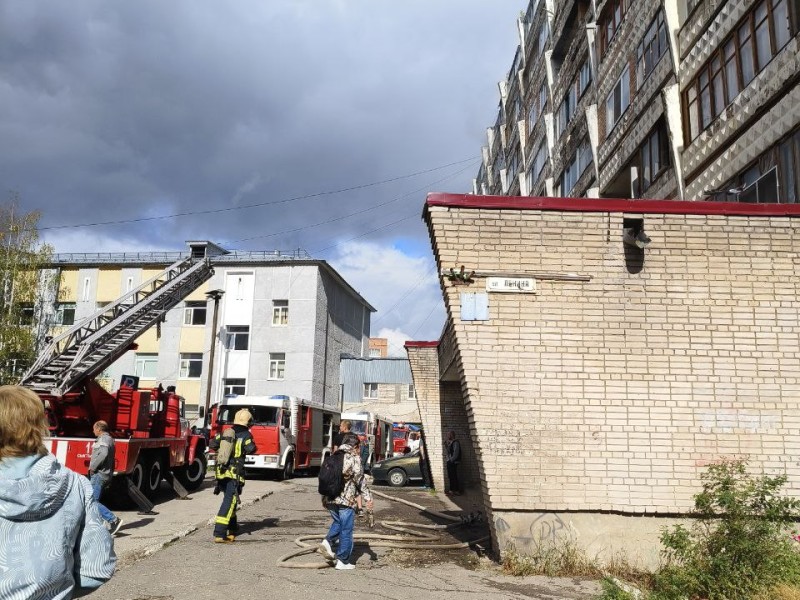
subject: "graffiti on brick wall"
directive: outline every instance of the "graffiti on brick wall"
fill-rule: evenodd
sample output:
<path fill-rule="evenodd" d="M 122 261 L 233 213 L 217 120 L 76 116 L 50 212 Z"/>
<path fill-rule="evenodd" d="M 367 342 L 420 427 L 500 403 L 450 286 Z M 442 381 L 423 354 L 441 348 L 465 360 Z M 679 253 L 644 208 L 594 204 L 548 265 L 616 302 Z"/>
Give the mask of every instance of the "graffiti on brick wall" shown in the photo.
<path fill-rule="evenodd" d="M 514 519 L 521 524 L 515 528 L 501 516 L 495 517 L 495 530 L 499 539 L 502 544 L 511 544 L 519 550 L 524 551 L 532 549 L 552 547 L 558 543 L 568 539 L 573 539 L 577 538 L 577 532 L 571 523 L 566 523 L 557 513 L 543 513 L 533 516 L 532 520 L 525 526 L 521 519 Z"/>

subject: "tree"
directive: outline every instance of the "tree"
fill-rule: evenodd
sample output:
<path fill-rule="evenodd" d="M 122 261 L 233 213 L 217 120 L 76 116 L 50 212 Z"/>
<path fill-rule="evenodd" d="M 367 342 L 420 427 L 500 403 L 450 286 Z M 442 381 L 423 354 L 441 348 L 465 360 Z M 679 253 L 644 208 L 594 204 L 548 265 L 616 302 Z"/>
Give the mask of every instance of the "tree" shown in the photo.
<path fill-rule="evenodd" d="M 26 213 L 19 208 L 17 195 L 13 193 L 7 204 L 0 206 L 0 384 L 16 383 L 35 357 L 39 332 L 45 327 L 44 310 L 42 303 L 43 292 L 51 283 L 52 276 L 44 269 L 52 257 L 52 249 L 40 241 L 38 227 L 40 213 L 36 211 Z"/>

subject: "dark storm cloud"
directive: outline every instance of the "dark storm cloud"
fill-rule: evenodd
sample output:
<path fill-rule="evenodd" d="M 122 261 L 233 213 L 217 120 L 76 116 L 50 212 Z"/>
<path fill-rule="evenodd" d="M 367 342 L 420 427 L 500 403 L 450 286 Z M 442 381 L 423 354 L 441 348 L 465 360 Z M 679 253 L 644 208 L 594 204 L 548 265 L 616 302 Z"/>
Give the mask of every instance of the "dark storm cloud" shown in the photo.
<path fill-rule="evenodd" d="M 0 6 L 0 178 L 5 189 L 19 191 L 23 207 L 42 209 L 44 226 L 124 219 L 246 205 L 278 200 L 380 180 L 478 155 L 497 102 L 496 83 L 509 68 L 516 42 L 516 20 L 524 0 L 330 0 L 212 2 L 207 0 L 116 2 L 6 0 Z M 455 167 L 359 191 L 225 213 L 130 225 L 77 230 L 89 239 L 102 237 L 142 246 L 179 247 L 185 239 L 208 238 L 230 243 L 264 235 L 234 245 L 245 248 L 326 248 L 397 220 L 403 221 L 369 235 L 370 242 L 400 238 L 426 239 L 419 214 L 427 185 L 464 167 Z M 478 166 L 431 187 L 441 190 L 467 191 Z M 385 203 L 383 208 L 317 227 L 308 226 Z"/>

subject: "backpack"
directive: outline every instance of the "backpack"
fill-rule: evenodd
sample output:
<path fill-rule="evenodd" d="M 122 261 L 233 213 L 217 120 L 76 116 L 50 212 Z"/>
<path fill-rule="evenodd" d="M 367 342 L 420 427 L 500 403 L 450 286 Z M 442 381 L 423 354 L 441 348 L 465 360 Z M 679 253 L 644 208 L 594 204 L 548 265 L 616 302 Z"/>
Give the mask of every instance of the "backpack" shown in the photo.
<path fill-rule="evenodd" d="M 218 469 L 223 470 L 228 466 L 232 457 L 233 457 L 236 440 L 236 434 L 233 428 L 228 428 L 221 433 L 220 444 L 216 454 L 216 465 Z"/>
<path fill-rule="evenodd" d="M 329 500 L 333 500 L 341 494 L 345 486 L 345 481 L 343 473 L 344 465 L 344 456 L 345 454 L 343 450 L 337 450 L 336 452 L 328 456 L 322 464 L 319 474 L 318 488 L 318 492 Z"/>

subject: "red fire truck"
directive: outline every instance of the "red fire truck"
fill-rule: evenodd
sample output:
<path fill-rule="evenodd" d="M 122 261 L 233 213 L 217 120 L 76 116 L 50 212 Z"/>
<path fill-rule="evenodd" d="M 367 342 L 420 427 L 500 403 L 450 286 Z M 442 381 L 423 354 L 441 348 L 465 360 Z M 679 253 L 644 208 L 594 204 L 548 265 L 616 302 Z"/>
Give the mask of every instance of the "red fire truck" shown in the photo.
<path fill-rule="evenodd" d="M 392 421 L 373 412 L 354 410 L 355 411 L 342 413 L 341 419 L 350 421 L 352 425 L 352 432 L 358 434 L 363 444 L 368 444 L 369 454 L 367 461 L 367 467 L 371 469 L 371 465 L 393 455 L 392 428 Z"/>
<path fill-rule="evenodd" d="M 200 487 L 206 472 L 205 437 L 190 434 L 188 421 L 184 417 L 183 399 L 172 389 L 165 391 L 161 386 L 151 390 L 138 390 L 138 378 L 125 376 L 118 391 L 109 393 L 95 381 L 95 377 L 127 351 L 136 347 L 134 341 L 148 328 L 164 319 L 165 314 L 209 278 L 214 272 L 206 259 L 186 259 L 178 262 L 52 340 L 23 378 L 20 384 L 34 390 L 43 400 L 50 430 L 49 449 L 66 466 L 79 473 L 87 474 L 94 438 L 92 427 L 97 420 L 106 420 L 115 442 L 115 476 L 129 476 L 133 486 L 149 497 L 158 490 L 164 477 L 174 478 L 190 491 Z"/>
<path fill-rule="evenodd" d="M 246 408 L 253 414 L 253 423 L 250 430 L 257 448 L 257 454 L 246 456 L 245 463 L 248 470 L 260 470 L 277 474 L 282 479 L 292 477 L 296 471 L 306 471 L 318 469 L 331 450 L 333 433 L 338 429 L 340 415 L 337 410 L 326 408 L 321 402 L 284 395 L 267 396 L 227 396 L 211 410 L 211 437 L 232 424 L 237 411 Z M 214 464 L 214 458 L 212 453 L 209 458 L 209 464 Z"/>

